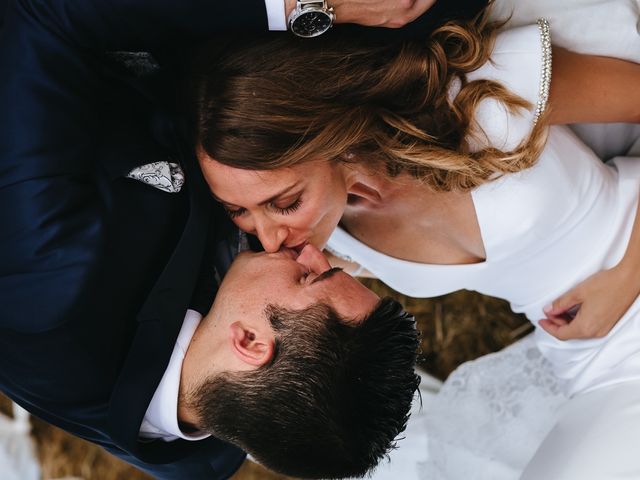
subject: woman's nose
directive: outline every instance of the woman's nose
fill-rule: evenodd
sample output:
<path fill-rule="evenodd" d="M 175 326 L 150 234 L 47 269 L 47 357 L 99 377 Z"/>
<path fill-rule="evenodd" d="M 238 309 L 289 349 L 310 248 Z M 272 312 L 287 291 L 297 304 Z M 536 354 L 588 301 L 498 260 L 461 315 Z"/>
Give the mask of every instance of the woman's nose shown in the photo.
<path fill-rule="evenodd" d="M 296 261 L 307 267 L 312 272 L 318 274 L 322 273 L 331 268 L 330 264 L 322 252 L 318 248 L 311 244 L 307 244 L 300 253 Z"/>
<path fill-rule="evenodd" d="M 269 221 L 261 221 L 256 223 L 255 227 L 256 233 L 265 251 L 269 253 L 277 252 L 282 246 L 287 237 L 288 233 L 287 228 Z"/>

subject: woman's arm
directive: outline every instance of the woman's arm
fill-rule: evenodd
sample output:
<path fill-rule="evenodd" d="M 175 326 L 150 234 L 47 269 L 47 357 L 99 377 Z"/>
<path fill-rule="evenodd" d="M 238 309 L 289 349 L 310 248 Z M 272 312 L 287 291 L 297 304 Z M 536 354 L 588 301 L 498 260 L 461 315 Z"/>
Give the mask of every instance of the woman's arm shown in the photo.
<path fill-rule="evenodd" d="M 553 124 L 599 122 L 617 122 L 640 123 L 640 64 L 612 58 L 579 54 L 557 47 L 553 52 L 553 74 L 550 93 L 550 111 L 547 120 Z M 560 340 L 601 337 L 608 333 L 640 294 L 640 209 L 638 209 L 629 243 L 623 259 L 614 267 L 594 274 L 560 297 L 545 309 L 546 319 L 540 321 L 540 326 Z"/>
<path fill-rule="evenodd" d="M 640 123 L 640 64 L 612 58 L 589 55 L 578 54 L 562 48 L 553 47 L 553 75 L 551 83 L 549 104 L 551 108 L 547 120 L 552 124 L 621 122 L 619 123 Z"/>

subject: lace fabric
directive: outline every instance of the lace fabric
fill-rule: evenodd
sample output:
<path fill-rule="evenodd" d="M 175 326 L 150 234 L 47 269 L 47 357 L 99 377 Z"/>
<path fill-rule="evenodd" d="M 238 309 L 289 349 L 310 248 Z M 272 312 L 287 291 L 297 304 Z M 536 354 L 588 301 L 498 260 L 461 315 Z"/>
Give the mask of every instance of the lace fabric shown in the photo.
<path fill-rule="evenodd" d="M 428 446 L 427 460 L 417 465 L 422 478 L 432 480 L 514 480 L 518 478 L 542 441 L 557 421 L 559 408 L 567 401 L 561 382 L 551 372 L 550 364 L 541 356 L 531 335 L 502 351 L 464 364 L 449 377 L 422 419 Z"/>

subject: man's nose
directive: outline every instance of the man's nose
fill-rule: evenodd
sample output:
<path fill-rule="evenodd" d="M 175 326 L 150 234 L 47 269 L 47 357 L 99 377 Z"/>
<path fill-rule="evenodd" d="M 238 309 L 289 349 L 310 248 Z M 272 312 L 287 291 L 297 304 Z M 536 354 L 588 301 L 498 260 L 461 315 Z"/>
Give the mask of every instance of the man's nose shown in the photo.
<path fill-rule="evenodd" d="M 311 271 L 317 274 L 323 273 L 332 267 L 322 252 L 318 248 L 311 244 L 307 244 L 303 249 L 297 259 L 297 262 L 307 267 Z"/>
<path fill-rule="evenodd" d="M 262 221 L 257 221 L 255 226 L 256 234 L 266 252 L 271 253 L 277 252 L 281 247 L 283 243 L 286 239 L 288 234 L 287 228 L 270 221 L 260 220 Z"/>

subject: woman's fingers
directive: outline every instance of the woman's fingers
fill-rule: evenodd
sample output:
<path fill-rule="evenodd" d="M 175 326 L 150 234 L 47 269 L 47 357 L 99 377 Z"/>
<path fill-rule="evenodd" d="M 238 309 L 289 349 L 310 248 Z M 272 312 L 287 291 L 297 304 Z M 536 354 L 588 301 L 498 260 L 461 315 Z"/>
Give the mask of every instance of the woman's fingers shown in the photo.
<path fill-rule="evenodd" d="M 553 303 L 544 307 L 543 310 L 547 317 L 565 315 L 571 319 L 575 317 L 583 300 L 583 296 L 578 286 L 570 290 L 553 301 Z"/>

